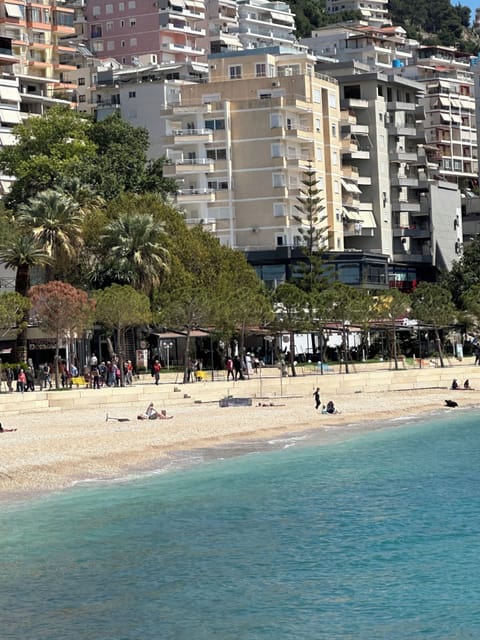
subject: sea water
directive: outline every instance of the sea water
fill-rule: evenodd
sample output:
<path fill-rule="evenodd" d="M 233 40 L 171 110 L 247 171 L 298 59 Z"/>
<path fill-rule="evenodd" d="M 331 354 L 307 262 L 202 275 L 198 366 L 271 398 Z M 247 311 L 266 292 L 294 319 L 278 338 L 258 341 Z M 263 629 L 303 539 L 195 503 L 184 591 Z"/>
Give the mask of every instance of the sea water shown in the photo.
<path fill-rule="evenodd" d="M 14 505 L 0 507 L 0 640 L 222 640 L 409 639 L 463 639 L 480 637 L 480 413 L 453 412 L 424 421 L 356 434 L 350 430 L 348 439 L 320 446 L 314 436 L 273 443 L 278 450 L 254 452 L 210 461 L 196 466 L 114 484 L 93 484 Z"/>

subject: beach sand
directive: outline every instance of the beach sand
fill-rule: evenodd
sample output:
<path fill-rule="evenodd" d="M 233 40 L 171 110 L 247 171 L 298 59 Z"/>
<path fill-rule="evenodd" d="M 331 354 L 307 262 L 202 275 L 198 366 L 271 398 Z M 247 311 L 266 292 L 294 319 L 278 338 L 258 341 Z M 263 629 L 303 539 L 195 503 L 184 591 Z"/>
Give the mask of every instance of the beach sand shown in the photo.
<path fill-rule="evenodd" d="M 196 403 L 191 401 L 166 408 L 175 417 L 171 420 L 141 421 L 135 417 L 145 409 L 145 403 L 133 403 L 116 409 L 102 407 L 33 413 L 29 415 L 14 415 L 2 419 L 3 427 L 18 430 L 0 434 L 0 502 L 19 500 L 35 494 L 65 489 L 80 481 L 117 479 L 144 470 L 161 467 L 176 452 L 220 447 L 269 439 L 316 430 L 316 442 L 327 436 L 329 427 L 340 427 L 355 424 L 367 430 L 381 422 L 436 411 L 456 411 L 445 407 L 445 400 L 453 394 L 442 388 L 425 389 L 420 392 L 379 391 L 340 395 L 334 399 L 341 414 L 327 415 L 315 411 L 311 388 L 313 381 L 307 391 L 287 397 L 253 400 L 253 406 L 219 408 L 218 402 Z M 463 391 L 454 392 L 461 409 L 478 403 L 480 396 L 476 391 Z M 107 410 L 112 416 L 129 418 L 129 421 L 106 420 Z"/>

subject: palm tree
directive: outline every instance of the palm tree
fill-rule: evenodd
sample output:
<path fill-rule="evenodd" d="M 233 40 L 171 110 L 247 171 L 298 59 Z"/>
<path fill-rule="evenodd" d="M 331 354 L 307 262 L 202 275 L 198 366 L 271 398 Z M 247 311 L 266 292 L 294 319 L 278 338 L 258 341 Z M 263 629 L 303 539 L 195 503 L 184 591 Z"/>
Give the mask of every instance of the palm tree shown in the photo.
<path fill-rule="evenodd" d="M 0 262 L 2 262 L 9 268 L 16 269 L 15 287 L 15 291 L 21 295 L 26 296 L 30 287 L 30 279 L 31 269 L 38 266 L 45 266 L 49 264 L 50 259 L 31 232 L 17 234 L 11 239 L 0 246 Z M 28 321 L 28 310 L 24 319 L 24 329 L 17 335 L 15 349 L 15 355 L 17 362 L 25 362 L 27 357 L 27 339 L 26 328 Z"/>
<path fill-rule="evenodd" d="M 82 224 L 84 215 L 79 205 L 71 196 L 60 191 L 51 189 L 42 192 L 31 198 L 28 203 L 20 206 L 16 218 L 19 224 L 30 229 L 44 251 L 50 258 L 52 267 L 47 269 L 47 279 L 61 278 L 67 266 L 77 255 L 82 243 Z"/>
<path fill-rule="evenodd" d="M 15 291 L 26 297 L 30 285 L 30 274 L 33 267 L 48 265 L 51 260 L 32 233 L 27 232 L 17 234 L 11 239 L 0 246 L 0 262 L 4 263 L 8 268 L 16 269 L 15 287 Z"/>
<path fill-rule="evenodd" d="M 100 238 L 101 252 L 103 256 L 102 262 L 96 268 L 96 279 L 104 282 L 114 282 L 124 284 L 129 284 L 150 296 L 153 289 L 160 284 L 162 277 L 168 270 L 169 251 L 163 246 L 164 234 L 163 230 L 150 214 L 136 213 L 138 214 L 121 213 L 118 217 L 111 221 Z"/>

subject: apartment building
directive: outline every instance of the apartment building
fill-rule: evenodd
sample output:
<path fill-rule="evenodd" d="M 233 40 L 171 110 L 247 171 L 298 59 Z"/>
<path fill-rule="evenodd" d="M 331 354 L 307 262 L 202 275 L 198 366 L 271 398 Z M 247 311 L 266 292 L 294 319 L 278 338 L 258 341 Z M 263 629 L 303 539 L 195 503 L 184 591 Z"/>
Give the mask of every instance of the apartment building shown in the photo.
<path fill-rule="evenodd" d="M 388 73 L 372 70 L 369 66 L 358 63 L 319 64 L 317 68 L 334 75 L 339 82 L 342 113 L 341 127 L 342 147 L 344 237 L 345 249 L 382 253 L 388 256 L 390 263 L 391 284 L 408 287 L 419 278 L 432 278 L 436 270 L 448 268 L 459 255 L 462 241 L 460 193 L 456 184 L 446 181 L 439 175 L 435 148 L 425 142 L 423 126 L 424 110 L 422 103 L 426 86 L 402 76 L 394 68 Z"/>
<path fill-rule="evenodd" d="M 422 102 L 425 110 L 424 128 L 426 142 L 437 148 L 439 164 L 438 172 L 442 179 L 459 185 L 462 192 L 470 188 L 472 181 L 478 180 L 478 146 L 473 73 L 470 67 L 471 56 L 449 47 L 431 46 L 420 46 L 415 49 L 413 63 L 399 70 L 402 76 L 413 79 L 424 86 L 425 94 Z"/>
<path fill-rule="evenodd" d="M 343 240 L 338 85 L 332 78 L 314 72 L 314 57 L 278 47 L 209 55 L 210 81 L 206 84 L 186 85 L 182 87 L 180 104 L 165 110 L 161 115 L 166 133 L 162 145 L 170 164 L 164 168 L 164 174 L 178 180 L 177 204 L 184 209 L 187 221 L 193 224 L 203 221 L 222 243 L 249 252 L 261 251 L 274 253 L 278 248 L 290 248 L 299 244 L 298 227 L 293 218 L 304 172 L 311 163 L 323 192 L 328 231 L 323 241 L 326 248 L 343 250 Z"/>
<path fill-rule="evenodd" d="M 362 20 L 366 21 L 370 24 L 376 26 L 381 26 L 386 24 L 390 24 L 388 13 L 388 0 L 326 0 L 326 6 L 327 12 L 333 14 L 348 10 L 360 12 Z"/>
<path fill-rule="evenodd" d="M 69 103 L 74 86 L 64 80 L 64 74 L 72 69 L 65 57 L 72 52 L 72 47 L 61 39 L 74 34 L 73 23 L 73 9 L 68 7 L 66 0 L 39 0 L 34 3 L 23 0 L 14 0 L 7 2 L 0 0 L 0 35 L 12 40 L 12 54 L 18 59 L 12 70 L 19 79 L 20 93 L 20 108 L 23 113 L 41 114 L 54 103 Z"/>

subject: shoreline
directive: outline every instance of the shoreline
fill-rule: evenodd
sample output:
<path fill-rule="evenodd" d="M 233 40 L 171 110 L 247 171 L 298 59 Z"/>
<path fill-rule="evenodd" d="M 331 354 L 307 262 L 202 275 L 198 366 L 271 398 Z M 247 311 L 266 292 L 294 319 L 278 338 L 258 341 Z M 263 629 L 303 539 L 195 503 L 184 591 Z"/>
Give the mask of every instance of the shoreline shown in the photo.
<path fill-rule="evenodd" d="M 271 400 L 274 406 L 258 406 L 258 397 L 251 407 L 220 407 L 214 403 L 173 405 L 169 411 L 175 418 L 167 421 L 137 421 L 135 416 L 145 408 L 137 403 L 121 407 L 114 415 L 129 417 L 129 421 L 105 420 L 110 408 L 105 406 L 88 409 L 70 409 L 55 413 L 41 412 L 29 415 L 27 425 L 24 416 L 15 415 L 3 420 L 4 427 L 18 430 L 0 434 L 0 503 L 7 504 L 23 502 L 92 482 L 114 482 L 164 470 L 168 472 L 193 466 L 192 458 L 196 452 L 211 453 L 209 459 L 217 459 L 240 447 L 244 451 L 269 450 L 276 447 L 266 447 L 271 439 L 314 438 L 316 444 L 329 444 L 348 434 L 357 434 L 421 419 L 436 412 L 455 411 L 446 407 L 443 401 L 453 394 L 441 387 L 417 392 L 380 391 L 339 396 L 335 401 L 342 413 L 327 415 L 316 412 L 310 392 Z M 453 393 L 459 404 L 459 409 L 479 407 L 480 399 L 476 392 L 459 390 Z M 185 465 L 178 464 L 181 457 Z"/>

